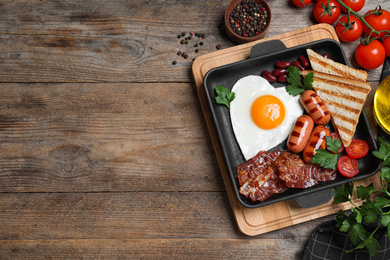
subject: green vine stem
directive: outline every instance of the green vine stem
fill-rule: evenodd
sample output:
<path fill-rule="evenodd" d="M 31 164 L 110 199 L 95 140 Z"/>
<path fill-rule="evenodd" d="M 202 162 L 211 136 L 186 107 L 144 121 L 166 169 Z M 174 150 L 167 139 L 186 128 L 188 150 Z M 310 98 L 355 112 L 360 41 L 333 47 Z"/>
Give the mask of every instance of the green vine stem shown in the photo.
<path fill-rule="evenodd" d="M 348 11 L 348 15 L 352 14 L 359 18 L 362 22 L 364 24 L 370 29 L 370 35 L 367 37 L 370 37 L 372 33 L 376 33 L 378 36 L 381 32 L 385 32 L 385 37 L 390 36 L 390 31 L 387 30 L 383 31 L 377 31 L 369 24 L 367 22 L 364 17 L 365 17 L 365 15 L 361 15 L 354 11 L 341 0 L 334 0 L 336 1 Z M 375 9 L 375 11 L 370 13 L 371 15 L 372 13 L 376 14 L 381 11 L 381 8 L 378 9 Z M 370 39 L 372 40 L 378 38 L 377 36 L 376 38 Z M 367 40 L 367 43 L 371 42 Z"/>

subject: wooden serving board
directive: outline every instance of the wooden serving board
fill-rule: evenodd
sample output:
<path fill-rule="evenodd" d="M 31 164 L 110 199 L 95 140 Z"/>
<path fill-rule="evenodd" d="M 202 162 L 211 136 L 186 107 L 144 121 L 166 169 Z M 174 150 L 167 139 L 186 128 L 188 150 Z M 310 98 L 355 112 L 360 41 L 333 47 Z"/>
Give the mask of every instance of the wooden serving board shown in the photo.
<path fill-rule="evenodd" d="M 333 39 L 339 42 L 336 32 L 332 26 L 325 24 L 318 24 L 309 27 L 289 32 L 257 41 L 236 46 L 204 55 L 200 56 L 194 61 L 192 69 L 196 87 L 208 128 L 217 157 L 223 179 L 234 215 L 239 228 L 244 234 L 251 236 L 257 235 L 300 223 L 329 215 L 337 212 L 341 209 L 349 209 L 351 204 L 347 203 L 335 205 L 331 202 L 312 208 L 302 208 L 293 200 L 284 201 L 254 209 L 245 207 L 240 204 L 237 199 L 230 181 L 216 133 L 208 107 L 203 84 L 203 80 L 205 75 L 210 69 L 249 58 L 251 48 L 255 44 L 269 40 L 278 39 L 282 41 L 288 48 L 314 41 L 327 38 Z M 376 188 L 380 186 L 378 174 L 372 177 L 356 182 L 355 185 L 367 185 L 372 182 Z"/>

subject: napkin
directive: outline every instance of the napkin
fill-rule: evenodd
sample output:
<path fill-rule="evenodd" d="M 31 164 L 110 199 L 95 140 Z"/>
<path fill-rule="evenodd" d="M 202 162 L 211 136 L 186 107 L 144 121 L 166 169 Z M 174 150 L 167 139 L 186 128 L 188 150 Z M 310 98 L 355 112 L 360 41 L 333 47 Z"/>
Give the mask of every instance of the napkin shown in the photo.
<path fill-rule="evenodd" d="M 349 238 L 347 233 L 338 231 L 335 220 L 331 220 L 320 224 L 311 234 L 304 250 L 302 260 L 390 260 L 390 241 L 387 237 L 385 228 L 381 228 L 376 232 L 378 241 L 380 245 L 380 248 L 375 256 L 370 257 L 369 250 L 365 248 L 346 253 L 347 250 L 354 248 Z M 386 76 L 390 75 L 390 58 L 386 57 L 380 81 L 382 81 Z M 378 127 L 378 135 L 390 142 L 390 136 Z M 366 226 L 370 229 L 375 227 L 370 226 Z"/>

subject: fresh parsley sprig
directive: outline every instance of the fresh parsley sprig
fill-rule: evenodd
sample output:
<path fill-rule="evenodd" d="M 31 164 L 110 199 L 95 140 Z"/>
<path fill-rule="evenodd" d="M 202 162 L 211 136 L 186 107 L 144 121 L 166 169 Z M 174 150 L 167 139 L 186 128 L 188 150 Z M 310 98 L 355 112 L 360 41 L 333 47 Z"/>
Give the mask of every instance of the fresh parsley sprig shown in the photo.
<path fill-rule="evenodd" d="M 357 197 L 363 201 L 360 207 L 354 204 L 352 198 L 354 190 L 354 186 L 353 182 L 342 185 L 334 188 L 334 204 L 343 203 L 349 201 L 352 205 L 351 210 L 349 215 L 341 209 L 336 217 L 337 226 L 341 232 L 347 232 L 354 247 L 346 252 L 350 252 L 358 249 L 367 248 L 372 256 L 376 255 L 380 247 L 376 234 L 379 228 L 384 227 L 386 228 L 387 237 L 390 239 L 390 192 L 387 190 L 390 182 L 390 144 L 382 138 L 379 137 L 380 147 L 378 151 L 373 151 L 373 155 L 382 161 L 380 173 L 380 181 L 382 187 L 378 189 L 374 187 L 372 183 L 367 186 L 360 186 L 356 187 L 356 191 Z M 366 224 L 372 224 L 379 223 L 374 230 L 367 228 Z M 378 195 L 372 198 L 373 194 Z"/>
<path fill-rule="evenodd" d="M 235 96 L 235 92 L 231 92 L 231 90 L 222 86 L 216 86 L 215 89 L 217 95 L 215 99 L 216 103 L 219 104 L 226 105 L 230 110 L 230 103 L 234 100 Z"/>
<path fill-rule="evenodd" d="M 286 80 L 290 84 L 286 86 L 286 91 L 292 96 L 296 96 L 302 93 L 306 90 L 312 89 L 312 85 L 314 78 L 314 74 L 315 73 L 311 72 L 304 77 L 302 81 L 301 77 L 301 73 L 298 67 L 293 66 L 289 66 L 287 69 L 287 76 Z"/>
<path fill-rule="evenodd" d="M 337 169 L 338 151 L 341 145 L 341 141 L 337 138 L 334 138 L 326 136 L 326 149 L 317 149 L 316 152 L 310 162 L 317 164 L 324 168 L 331 169 Z"/>

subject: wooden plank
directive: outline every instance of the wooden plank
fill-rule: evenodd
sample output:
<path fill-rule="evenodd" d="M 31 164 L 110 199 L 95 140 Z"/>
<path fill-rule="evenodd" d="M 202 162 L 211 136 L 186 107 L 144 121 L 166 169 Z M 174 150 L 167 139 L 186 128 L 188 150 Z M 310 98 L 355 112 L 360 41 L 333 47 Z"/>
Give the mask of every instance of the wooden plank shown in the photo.
<path fill-rule="evenodd" d="M 174 82 L 191 82 L 190 73 L 193 58 L 216 51 L 216 45 L 221 45 L 224 50 L 235 45 L 227 38 L 222 26 L 223 13 L 229 2 L 209 1 L 191 1 L 191 5 L 184 1 L 167 0 L 156 4 L 152 1 L 91 0 L 83 1 L 70 0 L 58 2 L 24 1 L 3 0 L 1 4 L 0 29 L 0 82 Z M 271 37 L 297 29 L 308 27 L 314 24 L 310 17 L 313 8 L 294 8 L 289 1 L 271 1 L 270 4 L 275 22 L 271 22 L 271 27 L 267 36 Z M 182 45 L 176 36 L 183 31 L 201 32 L 206 34 L 205 44 L 198 47 L 200 53 L 196 53 L 193 44 L 200 39 L 191 40 L 192 44 Z M 352 66 L 357 66 L 353 56 L 353 51 L 358 42 L 345 44 L 348 58 Z M 375 8 L 377 4 L 382 4 L 383 8 L 390 7 L 385 0 L 367 2 L 362 12 Z M 378 81 L 381 69 L 369 71 L 369 81 Z M 186 61 L 176 55 L 179 50 L 189 52 L 189 57 Z M 171 64 L 173 60 L 179 61 L 175 67 Z"/>
<path fill-rule="evenodd" d="M 259 259 L 259 257 L 269 259 L 301 259 L 301 244 L 306 240 L 294 239 L 269 240 L 241 239 L 175 239 L 105 239 L 83 240 L 74 239 L 70 240 L 38 240 L 26 241 L 22 240 L 0 241 L 1 247 L 0 254 L 0 258 L 5 259 L 72 259 L 153 259 L 244 259 Z M 274 250 L 275 248 L 287 249 L 289 250 Z"/>
<path fill-rule="evenodd" d="M 58 192 L 73 191 L 78 192 L 117 191 L 225 191 L 199 103 L 191 85 L 186 83 L 179 84 L 127 83 L 125 84 L 0 84 L 0 192 Z"/>
<path fill-rule="evenodd" d="M 233 215 L 225 192 L 159 192 L 115 192 L 93 193 L 0 193 L 0 220 L 2 227 L 0 234 L 0 252 L 2 247 L 2 242 L 9 240 L 97 239 L 201 239 L 230 239 L 236 239 L 245 237 L 232 224 Z M 261 240 L 307 238 L 312 230 L 312 226 L 303 226 L 301 227 L 287 228 L 282 232 L 275 232 L 257 237 Z M 320 222 L 312 222 L 313 226 Z"/>

